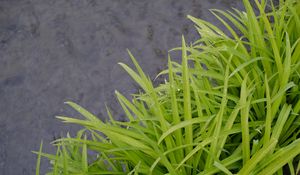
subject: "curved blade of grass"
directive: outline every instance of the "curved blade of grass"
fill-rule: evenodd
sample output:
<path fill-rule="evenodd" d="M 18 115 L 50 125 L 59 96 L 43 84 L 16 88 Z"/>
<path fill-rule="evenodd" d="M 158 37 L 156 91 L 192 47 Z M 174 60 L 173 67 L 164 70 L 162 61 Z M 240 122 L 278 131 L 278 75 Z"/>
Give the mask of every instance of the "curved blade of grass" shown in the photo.
<path fill-rule="evenodd" d="M 87 144 L 83 143 L 82 148 L 82 161 L 81 159 L 82 165 L 82 169 L 86 174 L 88 171 L 88 164 L 87 149 Z M 86 134 L 84 137 L 84 140 L 86 140 Z"/>
<path fill-rule="evenodd" d="M 265 87 L 266 91 L 265 89 L 266 99 L 266 112 L 265 127 L 264 140 L 264 144 L 267 144 L 269 142 L 271 134 L 272 117 L 271 99 L 270 94 L 269 84 L 268 82 L 267 75 L 265 75 Z"/>
<path fill-rule="evenodd" d="M 268 163 L 269 164 L 265 167 L 264 167 L 262 171 L 258 173 L 258 175 L 262 175 L 273 174 L 280 169 L 286 164 L 290 161 L 295 157 L 300 154 L 300 143 L 298 138 L 296 141 L 295 141 L 290 145 L 286 148 L 282 148 L 279 152 L 278 150 L 275 154 L 273 154 L 271 159 L 272 161 Z"/>
<path fill-rule="evenodd" d="M 246 67 L 257 61 L 262 60 L 264 59 L 262 57 L 258 57 L 256 58 L 252 58 L 248 61 L 241 64 L 229 75 L 229 79 L 230 78 L 234 75 L 241 70 L 242 70 Z"/>
<path fill-rule="evenodd" d="M 219 169 L 223 172 L 228 175 L 233 175 L 223 164 L 216 161 L 215 161 L 213 165 Z"/>
<path fill-rule="evenodd" d="M 186 155 L 186 157 L 177 165 L 176 170 L 178 169 L 187 161 L 194 155 L 199 151 L 204 148 L 204 146 L 208 145 L 210 143 L 215 139 L 212 138 L 208 138 L 204 140 L 200 143 Z"/>
<path fill-rule="evenodd" d="M 245 27 L 241 22 L 241 19 L 236 15 L 229 11 L 228 13 L 224 11 L 217 9 L 212 9 L 213 12 L 217 12 L 221 14 L 225 17 L 239 30 L 245 35 L 247 35 L 248 32 L 247 31 Z M 238 39 L 238 37 L 234 38 L 237 39 Z M 237 32 L 231 31 L 235 33 Z M 228 27 L 230 27 L 232 29 L 229 25 Z"/>
<path fill-rule="evenodd" d="M 217 114 L 215 120 L 216 123 L 214 127 L 213 136 L 216 138 L 220 135 L 221 130 L 222 126 L 223 117 L 228 99 L 227 95 L 228 91 L 229 73 L 229 64 L 227 64 L 224 77 L 224 83 L 223 94 L 224 94 L 221 101 L 220 109 Z M 212 165 L 214 161 L 215 158 L 216 160 L 219 151 L 218 150 L 219 142 L 218 144 L 218 139 L 216 139 L 211 143 L 211 146 L 210 151 L 211 155 L 209 155 L 206 162 L 205 169 L 210 168 Z M 230 63 L 232 58 L 232 56 L 231 54 L 228 62 Z M 222 57 L 223 57 L 221 53 L 220 55 Z M 215 157 L 212 157 L 213 156 Z"/>
<path fill-rule="evenodd" d="M 188 61 L 186 47 L 185 40 L 183 36 L 182 37 L 182 68 L 183 86 L 183 90 L 184 96 L 183 94 L 184 102 L 184 120 L 186 121 L 191 119 L 192 118 L 191 111 L 191 104 L 190 87 L 189 72 L 188 65 Z M 190 144 L 193 143 L 193 130 L 191 125 L 186 125 L 185 130 L 185 142 L 186 144 Z M 186 150 L 186 153 L 189 153 L 192 149 L 192 147 L 188 147 Z"/>
<path fill-rule="evenodd" d="M 289 116 L 290 113 L 292 108 L 291 109 L 291 105 L 289 105 L 285 104 L 282 108 L 279 115 L 276 123 L 273 129 L 272 133 L 272 137 L 273 137 L 279 140 L 280 135 L 282 135 L 282 134 L 281 130 L 282 131 L 286 121 Z"/>
<path fill-rule="evenodd" d="M 264 53 L 264 50 L 269 50 L 267 49 L 266 48 L 266 44 L 264 40 L 264 37 L 261 31 L 262 31 L 261 27 L 256 17 L 253 9 L 249 1 L 247 0 L 243 0 L 243 4 L 244 4 L 246 10 L 247 20 L 247 27 L 249 32 L 249 38 L 248 38 L 253 45 L 257 45 L 257 47 L 261 49 L 263 52 L 260 52 L 262 57 L 266 57 L 268 56 Z M 272 71 L 269 63 L 265 61 L 263 61 L 263 66 L 266 73 L 269 77 L 271 75 L 271 71 Z M 256 51 L 255 47 L 251 47 L 252 50 L 251 51 L 253 57 L 257 57 L 256 55 Z M 276 57 L 276 58 L 278 62 L 278 57 Z"/>
<path fill-rule="evenodd" d="M 212 117 L 198 118 L 194 118 L 187 120 L 185 120 L 179 123 L 178 124 L 171 127 L 165 132 L 162 134 L 158 141 L 158 145 L 159 144 L 168 136 L 174 132 L 176 132 L 178 130 L 187 126 L 190 126 L 196 123 L 206 122 L 208 119 L 213 117 L 212 115 Z"/>
<path fill-rule="evenodd" d="M 274 57 L 279 74 L 279 79 L 282 80 L 281 73 L 283 73 L 283 66 L 279 51 L 274 35 L 270 22 L 267 17 L 265 12 L 264 9 L 263 5 L 262 5 L 257 1 L 259 0 L 255 0 L 255 2 L 260 11 L 261 16 L 262 14 L 262 19 L 264 23 L 265 27 L 266 30 L 268 35 L 269 35 L 269 39 L 273 50 L 274 56 Z"/>
<path fill-rule="evenodd" d="M 246 164 L 247 162 L 250 158 L 250 145 L 249 128 L 248 124 L 249 116 L 250 102 L 251 101 L 247 100 L 248 95 L 247 82 L 248 80 L 247 75 L 243 81 L 241 88 L 241 93 L 240 97 L 241 105 L 242 106 L 240 114 L 241 114 L 241 119 L 242 135 L 243 159 L 243 164 Z"/>
<path fill-rule="evenodd" d="M 268 144 L 267 144 L 253 155 L 249 161 L 247 161 L 247 163 L 243 165 L 243 167 L 239 172 L 238 174 L 242 175 L 246 175 L 250 174 L 251 171 L 255 169 L 255 167 L 259 161 L 260 162 L 263 158 L 264 159 L 267 154 L 271 151 L 273 150 L 277 143 L 277 140 L 273 138 L 271 138 Z"/>
<path fill-rule="evenodd" d="M 70 106 L 85 117 L 89 120 L 92 121 L 99 123 L 99 122 L 102 123 L 97 117 L 85 109 L 79 105 L 73 102 L 69 101 L 64 103 L 67 104 Z"/>
<path fill-rule="evenodd" d="M 173 121 L 175 125 L 180 123 L 181 121 L 180 117 L 179 116 L 177 100 L 176 96 L 176 92 L 174 88 L 174 83 L 175 85 L 173 73 L 173 68 L 171 60 L 170 55 L 168 55 L 168 59 L 169 81 L 170 81 L 169 84 L 171 85 L 169 85 L 171 97 L 172 111 Z M 181 145 L 183 144 L 182 133 L 181 129 L 177 129 L 175 135 L 176 135 L 175 138 L 176 145 Z M 181 160 L 183 157 L 183 150 L 178 150 L 180 151 L 176 154 L 175 154 L 177 161 Z M 161 141 L 160 140 L 162 139 L 159 139 L 158 143 L 159 145 Z M 165 131 L 164 133 L 166 133 Z"/>
<path fill-rule="evenodd" d="M 41 141 L 40 146 L 38 154 L 37 152 L 38 156 L 36 166 L 36 173 L 34 174 L 39 175 L 40 173 L 40 167 L 41 161 L 42 151 L 43 145 L 43 141 Z"/>
<path fill-rule="evenodd" d="M 125 98 L 127 97 L 125 97 L 117 91 L 115 91 L 115 92 L 117 96 L 117 97 L 121 103 L 122 104 L 127 106 L 125 107 L 126 106 L 123 106 L 127 109 L 126 107 L 127 107 L 134 113 L 137 118 L 141 120 L 144 116 L 130 101 Z M 130 113 L 128 110 L 123 110 L 127 113 L 127 114 L 129 118 L 129 119 L 134 120 L 134 118 Z"/>
<path fill-rule="evenodd" d="M 141 77 L 134 71 L 129 67 L 126 65 L 122 63 L 118 63 L 132 78 L 136 83 L 138 83 L 139 86 L 146 91 L 147 90 L 147 86 L 146 85 L 143 81 Z"/>

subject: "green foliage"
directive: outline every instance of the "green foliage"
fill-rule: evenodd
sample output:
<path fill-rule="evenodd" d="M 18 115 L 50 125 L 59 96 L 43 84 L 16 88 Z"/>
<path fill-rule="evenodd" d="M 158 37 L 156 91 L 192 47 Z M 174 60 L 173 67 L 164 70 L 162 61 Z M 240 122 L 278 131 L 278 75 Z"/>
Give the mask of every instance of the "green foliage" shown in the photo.
<path fill-rule="evenodd" d="M 82 125 L 85 130 L 80 130 L 74 138 L 69 136 L 55 141 L 54 145 L 58 147 L 56 155 L 37 152 L 38 158 L 37 175 L 41 157 L 46 157 L 50 160 L 52 165 L 50 174 L 57 175 L 127 174 L 131 175 L 144 174 L 158 175 L 163 174 L 178 175 L 239 174 L 243 175 L 254 174 L 264 175 L 269 174 L 283 174 L 283 166 L 291 174 L 298 174 L 300 169 L 300 116 L 300 3 L 294 0 L 281 1 L 278 7 L 264 1 L 254 0 L 259 13 L 255 15 L 253 8 L 248 0 L 244 0 L 246 13 L 235 9 L 227 12 L 214 9 L 210 11 L 224 24 L 228 31 L 229 35 L 225 34 L 222 30 L 203 20 L 188 16 L 194 23 L 201 38 L 188 46 L 182 37 L 182 47 L 173 49 L 182 51 L 182 64 L 175 63 L 169 58 L 168 69 L 158 75 L 168 75 L 168 81 L 155 88 L 149 77 L 146 76 L 130 52 L 128 52 L 135 66 L 136 71 L 121 63 L 120 64 L 142 89 L 142 93 L 133 95 L 132 100 L 128 100 L 117 91 L 116 95 L 129 121 L 122 122 L 114 120 L 109 111 L 110 122 L 104 122 L 78 105 L 72 102 L 66 103 L 80 113 L 84 118 L 78 119 L 62 116 L 57 117 L 64 122 Z"/>

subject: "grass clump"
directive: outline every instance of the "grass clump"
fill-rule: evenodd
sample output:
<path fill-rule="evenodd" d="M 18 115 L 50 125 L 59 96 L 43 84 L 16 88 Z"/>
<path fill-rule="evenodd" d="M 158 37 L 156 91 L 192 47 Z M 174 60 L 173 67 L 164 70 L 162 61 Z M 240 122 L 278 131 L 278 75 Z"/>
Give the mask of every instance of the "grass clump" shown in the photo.
<path fill-rule="evenodd" d="M 55 140 L 54 145 L 58 147 L 55 155 L 43 153 L 41 148 L 38 153 L 38 163 L 43 156 L 49 158 L 52 165 L 50 174 L 56 175 L 65 174 L 151 174 L 156 175 L 165 174 L 176 175 L 239 174 L 243 175 L 254 174 L 260 175 L 289 173 L 294 175 L 299 173 L 300 167 L 299 159 L 300 149 L 300 47 L 300 4 L 294 0 L 281 0 L 277 8 L 270 2 L 254 0 L 255 4 L 260 14 L 255 13 L 249 1 L 243 0 L 246 12 L 233 9 L 233 12 L 214 9 L 210 11 L 228 28 L 229 35 L 225 34 L 221 29 L 203 20 L 188 16 L 195 24 L 201 38 L 188 46 L 182 37 L 182 46 L 173 50 L 180 50 L 182 54 L 182 65 L 168 59 L 168 69 L 158 75 L 168 75 L 168 80 L 155 88 L 150 79 L 142 70 L 130 52 L 129 53 L 135 66 L 136 71 L 121 63 L 120 64 L 139 85 L 143 91 L 132 96 L 132 100 L 127 100 L 120 92 L 115 93 L 126 115 L 128 120 L 124 122 L 114 120 L 108 109 L 109 122 L 103 122 L 89 112 L 73 102 L 66 103 L 80 113 L 85 118 L 79 119 L 62 116 L 56 117 L 67 123 L 80 124 L 84 129 L 79 131 L 76 137 L 68 137 Z"/>

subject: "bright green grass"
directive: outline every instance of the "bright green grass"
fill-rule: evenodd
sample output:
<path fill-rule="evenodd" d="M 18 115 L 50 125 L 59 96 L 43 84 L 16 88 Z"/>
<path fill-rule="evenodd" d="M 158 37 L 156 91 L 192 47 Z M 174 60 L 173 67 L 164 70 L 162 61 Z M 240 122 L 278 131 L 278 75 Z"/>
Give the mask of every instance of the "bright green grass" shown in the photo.
<path fill-rule="evenodd" d="M 126 99 L 121 93 L 115 92 L 128 120 L 124 122 L 116 121 L 108 110 L 109 122 L 103 122 L 95 116 L 73 102 L 66 103 L 81 114 L 84 119 L 79 119 L 62 116 L 58 116 L 63 122 L 78 124 L 84 127 L 75 137 L 68 137 L 56 140 L 53 144 L 58 147 L 55 155 L 42 153 L 42 144 L 38 156 L 36 174 L 39 174 L 39 165 L 42 156 L 49 159 L 52 165 L 49 174 L 58 175 L 127 174 L 131 175 L 146 174 L 160 175 L 164 174 L 177 175 L 238 174 L 243 175 L 256 174 L 263 175 L 288 173 L 294 175 L 299 173 L 300 167 L 300 62 L 300 4 L 295 0 L 280 1 L 279 7 L 274 7 L 272 2 L 261 1 L 255 0 L 256 7 L 260 13 L 257 17 L 249 1 L 244 0 L 246 13 L 235 9 L 226 12 L 215 9 L 210 11 L 228 28 L 229 36 L 214 25 L 200 19 L 188 16 L 194 23 L 201 37 L 194 43 L 187 45 L 182 36 L 182 47 L 173 49 L 182 51 L 182 65 L 172 61 L 169 56 L 168 69 L 158 75 L 168 75 L 168 81 L 155 88 L 150 79 L 142 70 L 130 52 L 136 71 L 121 63 L 120 64 L 139 85 L 143 92 L 133 95 L 131 100 Z M 90 155 L 90 151 L 96 152 L 97 157 Z M 265 13 L 267 4 L 271 10 Z"/>

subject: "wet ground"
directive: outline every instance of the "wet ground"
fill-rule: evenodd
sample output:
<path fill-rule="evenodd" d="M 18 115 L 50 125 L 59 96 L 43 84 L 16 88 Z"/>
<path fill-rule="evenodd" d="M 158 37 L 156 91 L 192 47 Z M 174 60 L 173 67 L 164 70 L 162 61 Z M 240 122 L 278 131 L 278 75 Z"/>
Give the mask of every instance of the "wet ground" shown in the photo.
<path fill-rule="evenodd" d="M 101 118 L 106 119 L 105 103 L 112 108 L 113 113 L 116 118 L 122 119 L 122 114 L 114 96 L 114 90 L 116 89 L 127 95 L 136 91 L 137 87 L 129 77 L 116 63 L 121 62 L 131 65 L 130 60 L 126 52 L 126 48 L 130 49 L 144 69 L 146 73 L 153 77 L 166 66 L 168 50 L 180 45 L 181 34 L 185 35 L 187 41 L 192 42 L 198 37 L 191 22 L 186 19 L 187 14 L 203 18 L 215 23 L 217 22 L 209 12 L 208 8 L 219 8 L 240 7 L 241 1 L 231 0 L 121 0 L 0 0 L 0 155 L 0 174 L 7 175 L 34 175 L 36 156 L 30 151 L 38 149 L 41 140 L 44 140 L 44 151 L 49 152 L 55 151 L 48 143 L 69 131 L 73 132 L 79 127 L 61 124 L 54 116 L 65 114 L 69 116 L 78 115 L 62 103 L 71 100 L 83 106 Z M 46 165 L 43 160 L 42 172 L 46 172 Z"/>

